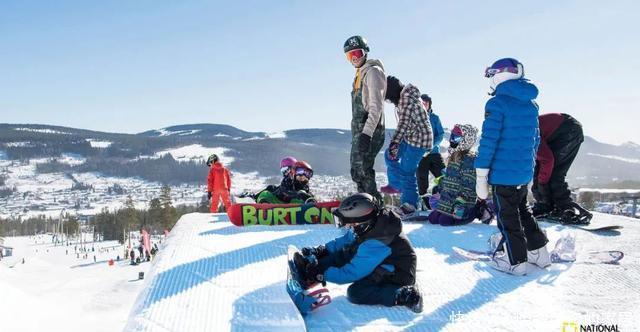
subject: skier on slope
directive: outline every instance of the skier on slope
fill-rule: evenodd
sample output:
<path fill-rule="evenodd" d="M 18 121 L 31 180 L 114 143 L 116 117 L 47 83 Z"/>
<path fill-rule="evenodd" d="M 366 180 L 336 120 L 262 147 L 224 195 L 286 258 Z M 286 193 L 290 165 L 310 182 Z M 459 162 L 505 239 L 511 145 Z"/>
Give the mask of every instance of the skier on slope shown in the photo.
<path fill-rule="evenodd" d="M 429 200 L 427 196 L 429 185 L 429 172 L 436 178 L 441 176 L 445 166 L 442 156 L 440 153 L 439 148 L 444 136 L 444 131 L 439 116 L 433 112 L 432 105 L 432 98 L 427 94 L 422 94 L 421 97 L 422 102 L 429 115 L 429 119 L 433 133 L 433 145 L 432 149 L 424 154 L 418 166 L 417 174 L 418 188 L 418 192 L 422 199 L 422 206 L 428 209 L 432 208 L 429 204 Z"/>
<path fill-rule="evenodd" d="M 572 201 L 566 180 L 566 175 L 573 162 L 584 139 L 582 127 L 578 121 L 568 114 L 551 113 L 538 116 L 539 121 L 541 141 L 537 152 L 532 191 L 536 201 L 532 209 L 535 217 L 551 213 L 560 216 L 565 223 L 578 223 L 581 216 L 575 214 L 576 203 Z"/>
<path fill-rule="evenodd" d="M 315 199 L 309 188 L 309 181 L 313 176 L 313 170 L 310 164 L 302 160 L 294 163 L 291 171 L 292 181 L 282 181 L 281 185 L 276 187 L 270 186 L 259 193 L 256 199 L 256 203 L 285 204 L 290 203 L 299 204 L 315 202 Z"/>
<path fill-rule="evenodd" d="M 219 201 L 221 199 L 226 211 L 231 205 L 230 197 L 231 181 L 231 175 L 227 168 L 224 167 L 219 160 L 218 156 L 214 153 L 208 157 L 207 164 L 210 168 L 208 176 L 208 192 L 207 190 L 208 198 L 211 202 L 210 211 L 217 214 Z"/>
<path fill-rule="evenodd" d="M 497 270 L 516 275 L 525 275 L 527 261 L 544 268 L 550 264 L 549 254 L 546 248 L 547 238 L 537 223 L 527 205 L 528 184 L 533 178 L 534 157 L 539 143 L 538 107 L 534 100 L 538 94 L 538 88 L 524 78 L 523 65 L 515 59 L 505 58 L 497 61 L 485 70 L 485 76 L 490 79 L 491 97 L 485 105 L 485 114 L 479 148 L 475 163 L 477 179 L 476 184 L 477 196 L 481 199 L 487 199 L 489 192 L 489 184 L 492 185 L 493 199 L 498 224 L 504 246 L 500 245 L 492 259 L 491 265 Z"/>
<path fill-rule="evenodd" d="M 319 282 L 332 282 L 340 284 L 352 283 L 347 290 L 347 297 L 352 303 L 374 305 L 381 304 L 386 306 L 405 305 L 415 312 L 421 312 L 423 304 L 422 296 L 416 284 L 416 254 L 410 242 L 402 230 L 402 223 L 399 216 L 389 208 L 380 208 L 371 195 L 366 193 L 359 193 L 348 197 L 342 201 L 338 209 L 334 211 L 339 227 L 347 226 L 348 230 L 345 235 L 318 247 L 306 247 L 294 255 L 294 262 L 301 275 L 303 287 L 308 288 Z"/>
<path fill-rule="evenodd" d="M 366 58 L 370 49 L 365 39 L 360 36 L 352 36 L 345 41 L 343 49 L 348 60 L 356 69 L 356 73 L 351 94 L 352 106 L 352 112 L 351 129 L 352 137 L 350 159 L 350 171 L 352 179 L 356 184 L 358 192 L 365 192 L 371 194 L 377 201 L 382 202 L 382 198 L 376 186 L 374 165 L 375 159 L 384 144 L 385 135 L 384 114 L 384 99 L 386 87 L 386 78 L 383 66 L 379 60 Z"/>
<path fill-rule="evenodd" d="M 401 192 L 400 204 L 410 204 L 415 210 L 419 198 L 417 185 L 416 172 L 419 163 L 423 155 L 433 147 L 433 134 L 428 114 L 422 103 L 419 90 L 411 84 L 404 85 L 395 76 L 388 76 L 385 99 L 395 105 L 396 113 L 398 120 L 397 126 L 388 148 L 385 153 L 385 161 L 387 168 L 387 175 L 389 184 L 380 189 L 384 192 Z"/>

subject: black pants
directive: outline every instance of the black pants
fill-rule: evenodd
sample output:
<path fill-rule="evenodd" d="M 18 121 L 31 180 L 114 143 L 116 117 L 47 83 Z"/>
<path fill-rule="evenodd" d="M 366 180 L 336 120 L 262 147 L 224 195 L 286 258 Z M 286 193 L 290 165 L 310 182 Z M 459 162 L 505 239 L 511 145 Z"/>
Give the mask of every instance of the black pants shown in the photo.
<path fill-rule="evenodd" d="M 393 274 L 379 265 L 372 273 L 365 277 L 352 283 L 347 290 L 347 297 L 350 302 L 357 304 L 361 304 L 394 306 L 397 292 L 403 286 L 389 281 L 392 278 Z M 319 270 L 324 273 L 329 267 L 334 267 L 339 268 L 349 263 L 353 255 L 345 251 L 339 251 L 328 255 L 319 259 Z"/>
<path fill-rule="evenodd" d="M 496 212 L 498 227 L 502 234 L 506 245 L 506 249 L 512 266 L 527 261 L 527 251 L 541 248 L 549 241 L 538 225 L 527 205 L 527 185 L 513 186 L 492 185 L 493 197 L 493 201 L 496 208 Z"/>
<path fill-rule="evenodd" d="M 417 172 L 418 191 L 420 195 L 427 194 L 429 186 L 429 171 L 436 178 L 442 176 L 442 171 L 445 167 L 442 157 L 440 153 L 431 153 L 426 156 L 422 158 L 418 166 Z"/>
<path fill-rule="evenodd" d="M 537 202 L 547 204 L 552 208 L 564 209 L 571 201 L 571 194 L 566 180 L 566 176 L 570 168 L 578 153 L 580 147 L 584 140 L 583 132 L 581 124 L 571 116 L 565 114 L 565 119 L 558 129 L 547 140 L 547 144 L 552 151 L 554 156 L 554 165 L 548 185 L 548 190 L 541 190 L 537 177 L 540 166 L 536 165 L 532 190 L 534 197 Z"/>

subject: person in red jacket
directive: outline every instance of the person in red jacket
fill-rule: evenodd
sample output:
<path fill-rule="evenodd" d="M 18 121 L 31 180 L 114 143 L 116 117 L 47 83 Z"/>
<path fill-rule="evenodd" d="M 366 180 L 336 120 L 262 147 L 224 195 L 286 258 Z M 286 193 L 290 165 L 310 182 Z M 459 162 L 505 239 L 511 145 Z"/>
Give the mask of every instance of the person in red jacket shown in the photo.
<path fill-rule="evenodd" d="M 582 127 L 580 123 L 570 115 L 561 113 L 550 113 L 539 116 L 540 144 L 537 152 L 532 191 L 536 201 L 532 210 L 534 216 L 542 216 L 552 212 L 563 216 L 563 220 L 569 222 L 576 207 L 577 203 L 572 201 L 570 192 L 565 178 L 575 158 L 584 139 Z"/>
<path fill-rule="evenodd" d="M 230 199 L 231 179 L 229 170 L 224 167 L 219 161 L 217 154 L 213 154 L 207 159 L 207 164 L 210 168 L 208 176 L 208 197 L 211 202 L 210 212 L 214 213 L 218 212 L 218 206 L 220 198 L 221 198 L 226 211 L 231 205 Z"/>

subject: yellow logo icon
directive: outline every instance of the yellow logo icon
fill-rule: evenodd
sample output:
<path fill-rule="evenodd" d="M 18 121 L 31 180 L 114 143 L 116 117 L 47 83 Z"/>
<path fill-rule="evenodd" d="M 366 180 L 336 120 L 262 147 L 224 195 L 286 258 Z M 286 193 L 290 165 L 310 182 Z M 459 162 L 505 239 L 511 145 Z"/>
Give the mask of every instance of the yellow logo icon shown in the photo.
<path fill-rule="evenodd" d="M 578 324 L 577 324 L 574 322 L 563 322 L 562 328 L 562 332 L 578 332 Z"/>

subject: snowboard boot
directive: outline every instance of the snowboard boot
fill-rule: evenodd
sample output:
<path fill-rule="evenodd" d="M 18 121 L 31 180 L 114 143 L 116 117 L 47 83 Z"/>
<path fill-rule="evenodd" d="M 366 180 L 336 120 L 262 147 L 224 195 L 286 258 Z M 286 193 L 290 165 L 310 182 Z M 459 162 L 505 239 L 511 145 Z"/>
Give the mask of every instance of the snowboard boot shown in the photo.
<path fill-rule="evenodd" d="M 498 251 L 493 255 L 492 259 L 488 264 L 493 268 L 499 271 L 518 276 L 526 275 L 526 262 L 520 263 L 515 265 L 511 265 L 509 258 L 507 253 L 503 251 Z"/>
<path fill-rule="evenodd" d="M 528 262 L 536 265 L 541 268 L 545 268 L 551 265 L 551 260 L 550 255 L 545 246 L 535 250 L 527 251 L 527 258 Z"/>
<path fill-rule="evenodd" d="M 432 210 L 432 208 L 429 201 L 430 199 L 430 195 L 426 194 L 424 195 L 422 195 L 419 200 L 421 202 L 421 206 L 423 211 Z"/>
<path fill-rule="evenodd" d="M 585 219 L 581 218 L 581 215 L 577 214 L 576 215 L 576 210 L 573 208 L 568 208 L 561 211 L 560 220 L 562 224 L 586 225 L 590 224 L 590 219 Z"/>
<path fill-rule="evenodd" d="M 296 270 L 296 279 L 304 289 L 308 289 L 313 287 L 319 283 L 313 278 L 309 277 L 312 271 L 317 269 L 318 262 L 316 257 L 312 255 L 304 257 L 300 252 L 296 252 L 293 256 L 293 262 L 295 266 Z"/>
<path fill-rule="evenodd" d="M 535 202 L 532 208 L 532 213 L 534 217 L 540 217 L 545 216 L 550 213 L 553 209 L 554 208 L 550 205 L 545 203 L 541 203 Z"/>
<path fill-rule="evenodd" d="M 421 313 L 423 310 L 423 297 L 417 285 L 413 285 L 409 286 L 404 286 L 399 289 L 396 293 L 395 300 L 395 305 L 403 305 L 407 307 L 411 310 L 416 313 Z"/>
<path fill-rule="evenodd" d="M 400 209 L 404 215 L 408 215 L 416 212 L 416 209 L 412 204 L 408 203 L 403 203 L 400 207 Z"/>

